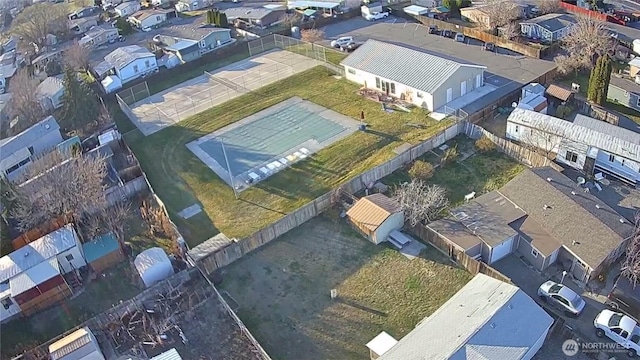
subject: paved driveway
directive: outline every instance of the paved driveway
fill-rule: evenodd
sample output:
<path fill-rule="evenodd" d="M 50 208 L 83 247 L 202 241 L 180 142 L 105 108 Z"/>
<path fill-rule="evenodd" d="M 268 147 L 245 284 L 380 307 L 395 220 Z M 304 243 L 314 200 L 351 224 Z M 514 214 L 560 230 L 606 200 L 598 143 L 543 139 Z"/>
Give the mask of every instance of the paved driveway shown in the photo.
<path fill-rule="evenodd" d="M 550 270 L 548 274 L 542 274 L 532 269 L 522 260 L 515 255 L 511 255 L 492 265 L 494 268 L 512 279 L 513 283 L 518 286 L 550 313 L 565 320 L 565 325 L 570 329 L 572 329 L 575 336 L 587 342 L 605 342 L 612 343 L 607 339 L 601 339 L 596 337 L 593 325 L 593 321 L 599 312 L 605 308 L 604 304 L 593 299 L 591 294 L 581 289 L 567 277 L 563 283 L 574 290 L 584 298 L 587 304 L 583 313 L 577 318 L 569 317 L 554 307 L 550 307 L 537 296 L 537 289 L 544 281 L 551 280 L 557 282 L 561 282 L 562 271 L 554 268 Z"/>

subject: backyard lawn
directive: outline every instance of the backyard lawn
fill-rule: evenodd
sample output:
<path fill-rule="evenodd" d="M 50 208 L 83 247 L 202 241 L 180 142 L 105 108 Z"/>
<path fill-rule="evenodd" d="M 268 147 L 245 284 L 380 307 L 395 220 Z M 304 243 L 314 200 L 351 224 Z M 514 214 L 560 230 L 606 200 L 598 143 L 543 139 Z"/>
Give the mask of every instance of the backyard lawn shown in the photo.
<path fill-rule="evenodd" d="M 406 142 L 414 144 L 429 138 L 451 124 L 447 121 L 437 122 L 429 118 L 424 110 L 414 109 L 411 113 L 397 112 L 389 113 L 382 110 L 380 104 L 364 98 L 357 93 L 358 86 L 343 79 L 337 79 L 323 67 L 316 67 L 205 111 L 145 138 L 137 130 L 125 137 L 137 156 L 155 191 L 165 204 L 190 246 L 195 246 L 220 231 L 231 237 L 242 238 L 272 223 L 286 214 L 334 188 L 339 184 L 395 156 L 394 149 Z M 293 96 L 297 96 L 356 119 L 360 118 L 361 111 L 365 112 L 369 130 L 365 132 L 358 132 L 322 150 L 308 159 L 278 173 L 248 190 L 242 192 L 237 201 L 231 188 L 186 148 L 185 144 Z M 204 211 L 187 220 L 181 219 L 176 213 L 193 204 L 200 204 Z"/>
<path fill-rule="evenodd" d="M 357 234 L 336 216 L 321 216 L 313 219 L 253 253 L 241 259 L 224 269 L 222 289 L 228 293 L 233 305 L 237 303 L 239 316 L 252 333 L 274 359 L 368 359 L 368 350 L 364 345 L 384 330 L 398 340 L 412 330 L 418 322 L 436 310 L 472 278 L 470 274 L 450 263 L 446 257 L 432 247 L 427 247 L 419 258 L 411 260 L 384 245 L 374 245 Z M 337 289 L 338 299 L 332 300 L 330 296 L 331 289 Z"/>
<path fill-rule="evenodd" d="M 462 202 L 465 195 L 475 191 L 478 195 L 498 189 L 504 185 L 526 168 L 522 165 L 504 154 L 497 151 L 493 151 L 486 153 L 478 153 L 473 151 L 473 144 L 467 137 L 459 136 L 447 143 L 451 147 L 457 147 L 460 153 L 473 154 L 464 160 L 452 163 L 436 168 L 433 177 L 429 179 L 428 183 L 440 185 L 448 191 L 449 200 L 453 206 Z M 405 171 L 399 170 L 384 178 L 382 182 L 391 186 L 412 180 Z M 435 165 L 439 164 L 438 149 L 432 153 L 428 153 L 422 159 Z"/>

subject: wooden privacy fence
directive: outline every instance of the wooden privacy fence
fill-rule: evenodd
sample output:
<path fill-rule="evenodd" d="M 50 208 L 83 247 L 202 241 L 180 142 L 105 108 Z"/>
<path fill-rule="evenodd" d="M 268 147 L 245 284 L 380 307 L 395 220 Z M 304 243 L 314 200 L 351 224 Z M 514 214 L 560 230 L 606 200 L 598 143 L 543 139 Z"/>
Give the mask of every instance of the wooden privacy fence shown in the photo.
<path fill-rule="evenodd" d="M 560 172 L 564 169 L 555 163 L 550 159 L 538 153 L 505 139 L 501 138 L 474 124 L 469 124 L 467 135 L 473 138 L 480 138 L 475 134 L 480 134 L 480 136 L 485 136 L 491 140 L 496 146 L 498 150 L 518 161 L 530 167 L 541 167 L 548 166 Z"/>
<path fill-rule="evenodd" d="M 447 141 L 464 132 L 466 122 L 457 122 L 431 138 L 412 147 L 388 161 L 370 170 L 359 175 L 343 184 L 336 189 L 324 194 L 280 219 L 267 227 L 241 240 L 234 240 L 220 241 L 220 237 L 214 237 L 195 247 L 188 252 L 188 259 L 209 274 L 217 269 L 232 263 L 243 256 L 301 225 L 331 207 L 337 189 L 353 194 L 373 185 L 377 181 L 399 169 L 406 164 L 413 161 L 427 152 L 442 145 Z"/>
<path fill-rule="evenodd" d="M 430 244 L 448 256 L 451 260 L 467 270 L 473 275 L 481 273 L 507 283 L 511 283 L 511 279 L 484 263 L 476 260 L 469 256 L 457 246 L 446 239 L 441 237 L 437 234 L 422 224 L 419 224 L 414 227 L 411 227 L 411 231 L 418 237 L 424 241 Z"/>
<path fill-rule="evenodd" d="M 73 221 L 71 214 L 65 216 L 63 215 L 49 221 L 36 228 L 30 230 L 22 234 L 16 238 L 12 240 L 12 245 L 14 250 L 17 250 L 22 247 L 32 242 L 65 226 Z"/>
<path fill-rule="evenodd" d="M 436 26 L 442 30 L 449 30 L 458 33 L 463 33 L 467 37 L 473 38 L 486 43 L 488 42 L 493 43 L 497 46 L 534 58 L 541 58 L 542 48 L 535 47 L 505 39 L 501 37 L 490 34 L 480 30 L 459 25 L 423 16 L 410 16 L 414 18 L 420 23 L 427 26 Z"/>
<path fill-rule="evenodd" d="M 590 117 L 609 123 L 613 125 L 618 126 L 619 120 L 619 116 L 608 111 L 604 108 L 583 100 L 575 99 L 575 101 L 578 107 L 578 111 L 585 114 Z M 615 84 L 609 86 L 616 88 Z M 623 89 L 619 89 L 623 91 Z"/>

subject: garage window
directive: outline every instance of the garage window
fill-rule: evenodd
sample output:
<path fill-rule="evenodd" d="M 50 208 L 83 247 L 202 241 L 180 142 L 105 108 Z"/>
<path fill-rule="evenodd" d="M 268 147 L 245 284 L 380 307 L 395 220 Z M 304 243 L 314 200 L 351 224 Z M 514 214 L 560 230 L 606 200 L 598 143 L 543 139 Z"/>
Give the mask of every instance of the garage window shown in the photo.
<path fill-rule="evenodd" d="M 565 157 L 566 160 L 570 162 L 576 162 L 578 157 L 577 153 L 571 151 L 567 151 Z"/>
<path fill-rule="evenodd" d="M 531 253 L 531 255 L 535 258 L 537 258 L 539 254 L 539 253 L 536 249 L 532 248 Z"/>
<path fill-rule="evenodd" d="M 355 75 L 356 74 L 356 70 L 354 69 L 349 68 L 348 71 L 348 73 Z"/>

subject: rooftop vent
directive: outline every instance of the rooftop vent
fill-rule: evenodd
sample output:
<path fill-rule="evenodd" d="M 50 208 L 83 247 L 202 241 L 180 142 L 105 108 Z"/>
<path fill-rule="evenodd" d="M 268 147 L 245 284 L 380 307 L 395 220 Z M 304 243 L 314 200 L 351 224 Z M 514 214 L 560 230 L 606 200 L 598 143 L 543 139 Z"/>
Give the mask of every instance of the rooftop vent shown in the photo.
<path fill-rule="evenodd" d="M 572 195 L 576 195 L 576 192 L 575 191 L 571 191 L 571 193 Z"/>
<path fill-rule="evenodd" d="M 623 218 L 621 218 L 619 219 L 620 223 L 623 223 L 624 225 L 625 221 Z"/>
<path fill-rule="evenodd" d="M 545 204 L 543 207 L 543 209 L 548 210 L 546 209 L 551 209 L 553 208 L 549 205 Z"/>
<path fill-rule="evenodd" d="M 26 257 L 30 254 L 28 251 L 26 251 L 23 256 Z"/>
<path fill-rule="evenodd" d="M 490 327 L 493 329 L 497 328 L 496 327 L 496 324 L 494 323 L 490 323 Z"/>
<path fill-rule="evenodd" d="M 594 206 L 598 209 L 600 209 L 601 208 L 599 204 L 597 204 Z"/>
<path fill-rule="evenodd" d="M 554 180 L 550 177 L 546 177 L 548 178 L 546 179 L 548 182 L 552 182 Z"/>

